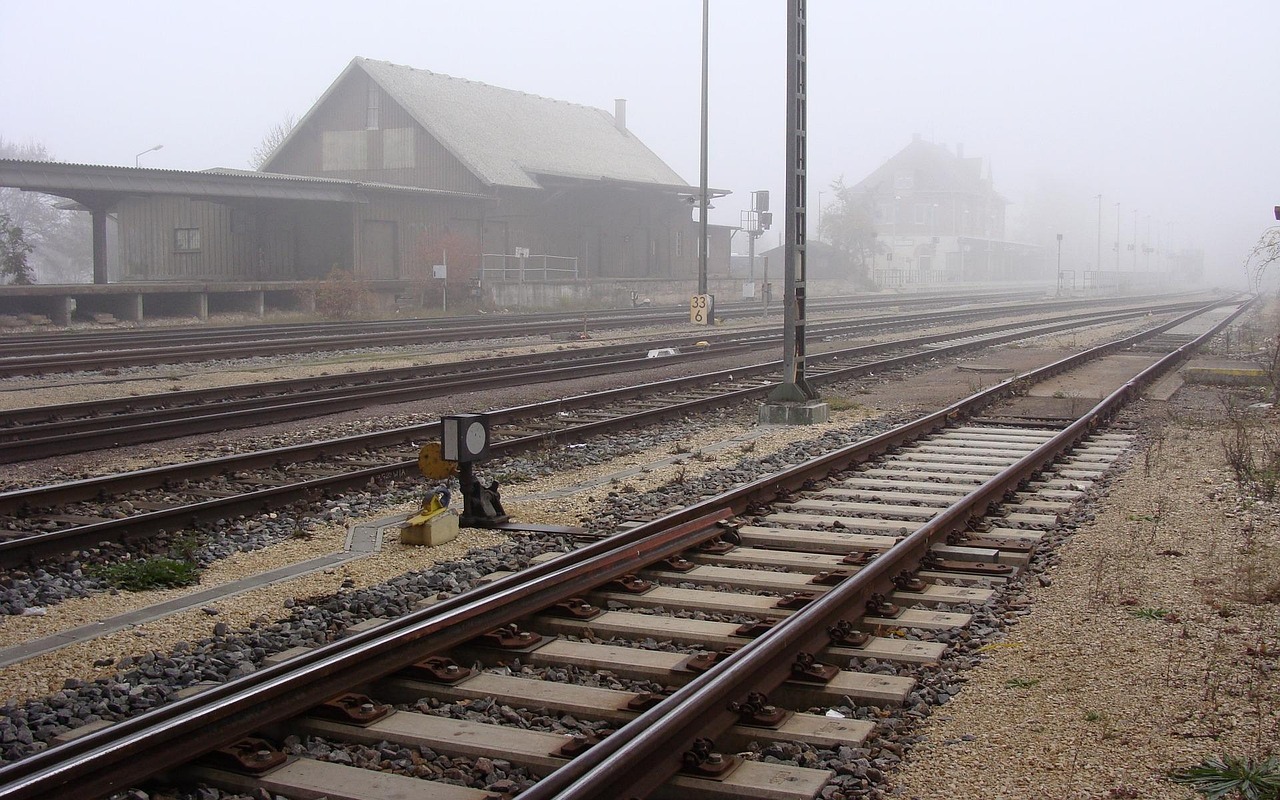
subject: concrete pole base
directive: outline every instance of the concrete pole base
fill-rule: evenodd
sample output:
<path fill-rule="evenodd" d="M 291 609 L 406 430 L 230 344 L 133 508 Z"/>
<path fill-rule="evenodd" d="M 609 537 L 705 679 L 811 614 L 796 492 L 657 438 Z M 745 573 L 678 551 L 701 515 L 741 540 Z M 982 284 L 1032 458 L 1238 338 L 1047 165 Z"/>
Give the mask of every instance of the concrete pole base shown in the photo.
<path fill-rule="evenodd" d="M 829 422 L 830 410 L 829 404 L 821 401 L 795 402 L 776 402 L 772 401 L 761 404 L 759 412 L 759 423 L 763 425 L 809 425 Z"/>

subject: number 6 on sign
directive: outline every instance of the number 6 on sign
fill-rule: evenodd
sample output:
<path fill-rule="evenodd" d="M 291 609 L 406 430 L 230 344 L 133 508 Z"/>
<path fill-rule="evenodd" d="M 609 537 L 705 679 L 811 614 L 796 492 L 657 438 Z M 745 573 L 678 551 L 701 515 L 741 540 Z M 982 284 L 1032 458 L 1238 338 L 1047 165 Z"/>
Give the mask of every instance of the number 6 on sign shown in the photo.
<path fill-rule="evenodd" d="M 708 325 L 713 324 L 714 315 L 713 300 L 713 296 L 709 294 L 692 295 L 690 302 L 690 320 L 692 324 Z"/>

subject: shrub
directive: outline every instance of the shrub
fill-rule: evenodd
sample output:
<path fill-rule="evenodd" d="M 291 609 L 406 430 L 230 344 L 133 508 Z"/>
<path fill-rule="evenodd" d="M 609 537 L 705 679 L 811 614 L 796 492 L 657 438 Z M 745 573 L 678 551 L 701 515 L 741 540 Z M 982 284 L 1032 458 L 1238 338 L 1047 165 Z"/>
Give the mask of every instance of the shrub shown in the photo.
<path fill-rule="evenodd" d="M 171 588 L 192 585 L 198 582 L 200 570 L 194 563 L 165 558 L 153 558 L 127 561 L 94 569 L 92 573 L 108 582 L 111 586 L 128 591 L 142 591 L 154 589 Z"/>
<path fill-rule="evenodd" d="M 358 279 L 350 271 L 334 268 L 323 281 L 319 282 L 315 290 L 315 309 L 318 314 L 328 319 L 348 319 L 361 313 L 367 305 L 368 291 L 364 282 Z"/>

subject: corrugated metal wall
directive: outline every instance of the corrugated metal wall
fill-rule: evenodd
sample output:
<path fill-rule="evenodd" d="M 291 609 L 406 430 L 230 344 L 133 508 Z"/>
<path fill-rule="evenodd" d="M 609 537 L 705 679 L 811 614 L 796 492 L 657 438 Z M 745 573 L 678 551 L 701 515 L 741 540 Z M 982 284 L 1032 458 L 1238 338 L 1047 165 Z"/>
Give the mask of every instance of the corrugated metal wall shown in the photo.
<path fill-rule="evenodd" d="M 117 209 L 120 224 L 119 249 L 123 280 L 301 280 L 324 277 L 333 267 L 350 268 L 352 261 L 352 213 L 350 204 L 291 201 L 265 201 L 243 200 L 221 203 L 187 198 L 162 196 L 149 198 L 127 198 Z M 199 248 L 186 253 L 178 248 L 178 230 L 199 230 Z"/>

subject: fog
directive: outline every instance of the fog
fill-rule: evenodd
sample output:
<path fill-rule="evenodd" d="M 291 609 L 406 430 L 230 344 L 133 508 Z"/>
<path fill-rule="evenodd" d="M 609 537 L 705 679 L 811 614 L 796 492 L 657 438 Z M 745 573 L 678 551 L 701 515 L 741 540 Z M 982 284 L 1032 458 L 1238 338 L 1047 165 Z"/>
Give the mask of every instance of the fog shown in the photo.
<path fill-rule="evenodd" d="M 1010 237 L 1031 228 L 1064 232 L 1063 267 L 1089 269 L 1097 259 L 1099 193 L 1103 267 L 1112 266 L 1118 202 L 1123 244 L 1136 238 L 1205 248 L 1207 278 L 1241 284 L 1241 263 L 1280 203 L 1280 73 L 1272 41 L 1280 25 L 1280 4 L 1256 0 L 1211 4 L 1187 2 L 868 2 L 812 0 L 809 5 L 809 204 L 815 218 L 819 193 L 840 175 L 853 184 L 910 142 L 914 134 L 989 159 L 997 190 L 1010 201 Z M 212 4 L 12 0 L 0 5 L 0 138 L 41 142 L 57 160 L 181 169 L 245 167 L 267 130 L 290 114 L 301 117 L 355 55 L 389 61 L 612 111 L 614 98 L 627 98 L 629 128 L 691 184 L 698 183 L 701 4 L 697 0 L 589 1 L 235 2 Z M 711 0 L 710 184 L 735 193 L 717 201 L 710 220 L 735 226 L 752 190 L 768 189 L 783 197 L 784 0 Z"/>

